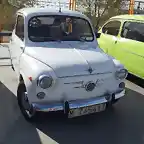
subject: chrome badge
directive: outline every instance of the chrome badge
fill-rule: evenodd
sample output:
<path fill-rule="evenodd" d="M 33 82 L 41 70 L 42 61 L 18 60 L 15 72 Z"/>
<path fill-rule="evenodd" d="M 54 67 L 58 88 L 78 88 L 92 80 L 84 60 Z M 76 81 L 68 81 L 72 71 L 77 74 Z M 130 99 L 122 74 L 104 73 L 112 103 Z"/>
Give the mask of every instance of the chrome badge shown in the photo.
<path fill-rule="evenodd" d="M 94 82 L 88 82 L 85 86 L 86 91 L 90 91 L 94 90 L 94 89 L 96 85 Z"/>
<path fill-rule="evenodd" d="M 91 67 L 89 67 L 88 72 L 91 74 L 93 71 Z"/>

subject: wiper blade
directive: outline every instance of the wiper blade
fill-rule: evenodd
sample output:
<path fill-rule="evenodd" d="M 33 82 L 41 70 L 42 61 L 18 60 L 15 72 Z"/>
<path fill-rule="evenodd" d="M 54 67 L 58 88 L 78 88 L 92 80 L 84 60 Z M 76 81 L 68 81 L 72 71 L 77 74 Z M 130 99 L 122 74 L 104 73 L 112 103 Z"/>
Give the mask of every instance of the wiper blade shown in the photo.
<path fill-rule="evenodd" d="M 85 42 L 86 40 L 87 39 L 81 36 L 78 36 L 74 39 L 78 41 Z"/>
<path fill-rule="evenodd" d="M 33 37 L 33 39 L 41 42 L 54 41 L 61 42 L 61 39 L 54 38 L 50 37 Z"/>
<path fill-rule="evenodd" d="M 82 37 L 79 37 L 79 40 L 82 42 L 86 42 L 87 41 L 86 38 Z"/>

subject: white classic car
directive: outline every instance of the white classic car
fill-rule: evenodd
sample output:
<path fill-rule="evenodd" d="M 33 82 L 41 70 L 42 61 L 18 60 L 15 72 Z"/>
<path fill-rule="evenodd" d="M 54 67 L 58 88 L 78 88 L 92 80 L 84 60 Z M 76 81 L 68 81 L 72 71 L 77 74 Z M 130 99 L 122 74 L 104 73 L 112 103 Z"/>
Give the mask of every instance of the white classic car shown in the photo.
<path fill-rule="evenodd" d="M 18 77 L 19 82 L 17 92 L 18 103 L 22 113 L 27 120 L 34 120 L 37 112 L 63 111 L 69 118 L 75 117 L 97 112 L 104 111 L 107 107 L 107 105 L 112 105 L 119 99 L 125 95 L 125 79 L 127 76 L 127 71 L 121 63 L 104 53 L 98 46 L 96 37 L 100 36 L 99 34 L 94 32 L 91 22 L 86 16 L 76 11 L 62 10 L 53 10 L 45 8 L 25 8 L 17 11 L 16 25 L 12 33 L 9 47 L 12 61 L 12 66 Z"/>

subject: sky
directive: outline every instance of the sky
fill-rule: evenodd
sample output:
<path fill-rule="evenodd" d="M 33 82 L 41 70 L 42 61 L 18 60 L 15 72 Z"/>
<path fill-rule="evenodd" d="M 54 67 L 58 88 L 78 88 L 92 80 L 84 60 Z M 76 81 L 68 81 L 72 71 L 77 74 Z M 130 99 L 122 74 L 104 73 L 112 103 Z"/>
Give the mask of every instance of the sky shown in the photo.
<path fill-rule="evenodd" d="M 36 0 L 39 4 L 38 8 L 39 7 L 43 7 L 56 8 L 56 7 L 59 8 L 59 0 Z M 60 0 L 61 6 L 63 8 L 68 9 L 69 7 L 69 0 Z M 18 0 L 8 0 L 9 3 L 15 6 L 17 5 L 17 1 L 20 1 Z"/>
<path fill-rule="evenodd" d="M 51 8 L 59 8 L 59 0 L 40 0 L 38 1 L 42 1 L 38 3 L 43 7 L 47 7 L 47 6 Z M 69 7 L 69 0 L 60 0 L 61 6 L 61 8 L 68 9 Z M 144 1 L 144 0 L 135 0 L 135 8 L 136 6 L 137 8 L 138 4 L 136 1 L 140 1 L 144 2 Z M 129 8 L 129 4 L 127 4 L 124 6 L 125 7 L 123 8 L 128 10 Z M 141 3 L 141 8 L 144 9 L 144 3 L 142 5 Z"/>
<path fill-rule="evenodd" d="M 59 8 L 59 0 L 35 0 L 38 1 L 39 5 L 38 7 L 44 7 L 55 8 Z M 69 9 L 69 0 L 60 0 L 62 10 L 63 9 Z M 124 5 L 123 9 L 124 9 L 128 10 L 129 8 L 129 4 L 125 4 L 127 5 Z M 144 2 L 144 1 L 144 0 L 135 0 L 135 7 L 137 7 L 138 6 L 136 1 L 140 1 Z M 18 0 L 7 0 L 11 3 L 13 3 Z M 144 11 L 144 3 L 141 5 L 141 9 L 143 9 Z"/>
<path fill-rule="evenodd" d="M 138 6 L 138 1 L 140 2 L 140 1 L 143 2 L 144 2 L 144 0 L 140 0 L 135 0 L 135 6 L 133 7 L 137 8 Z M 127 1 L 125 6 L 124 4 L 123 10 L 124 9 L 128 10 L 129 9 L 129 5 Z M 144 11 L 144 3 L 141 3 L 140 8 L 141 9 L 143 9 Z"/>
<path fill-rule="evenodd" d="M 40 5 L 40 6 L 45 7 L 55 8 L 59 8 L 59 0 L 38 0 Z M 62 8 L 68 9 L 69 7 L 69 0 L 60 0 L 61 5 L 61 9 Z"/>

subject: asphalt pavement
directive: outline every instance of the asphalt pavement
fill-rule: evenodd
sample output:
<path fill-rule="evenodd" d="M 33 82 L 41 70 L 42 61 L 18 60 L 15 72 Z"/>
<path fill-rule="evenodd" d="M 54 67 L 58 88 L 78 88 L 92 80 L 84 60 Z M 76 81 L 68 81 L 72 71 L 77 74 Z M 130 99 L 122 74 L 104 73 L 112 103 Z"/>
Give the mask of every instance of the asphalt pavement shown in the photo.
<path fill-rule="evenodd" d="M 144 96 L 143 81 L 139 79 L 132 76 L 129 76 L 126 82 L 127 90 L 127 95 L 123 98 L 111 109 L 109 109 L 104 112 L 76 118 L 72 119 L 66 119 L 62 113 L 39 114 L 38 120 L 34 123 L 31 124 L 25 121 L 23 117 L 20 112 L 16 99 L 16 90 L 17 82 L 15 74 L 10 67 L 10 59 L 3 59 L 9 56 L 8 48 L 0 47 L 0 98 L 1 96 L 0 105 L 0 144 L 57 144 L 55 143 L 64 144 L 144 144 Z"/>

